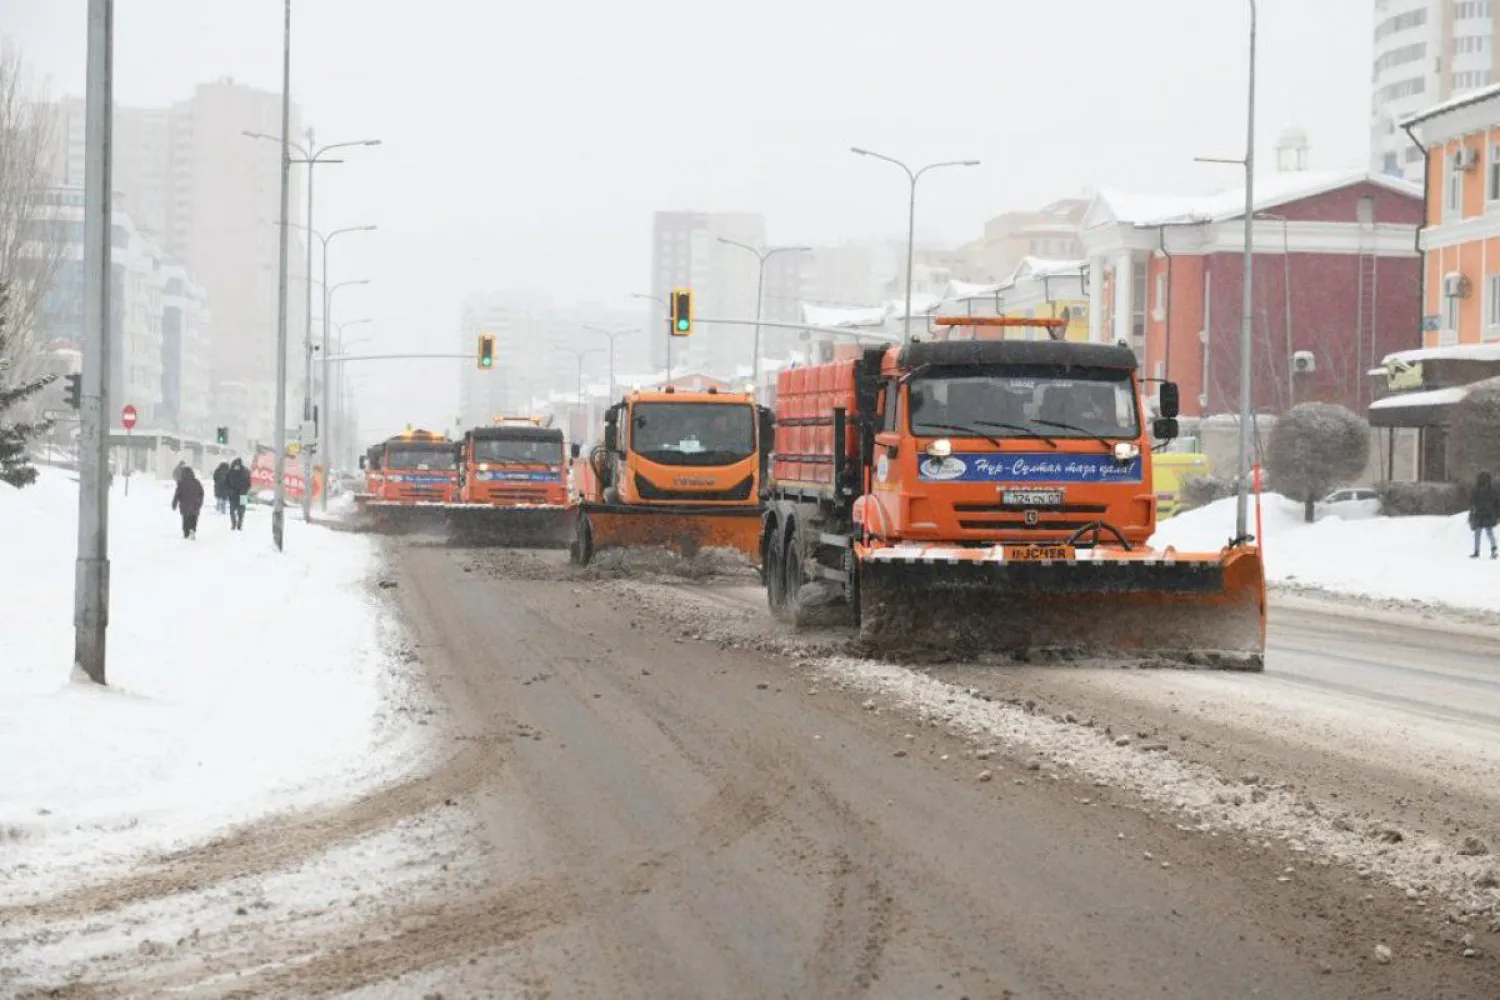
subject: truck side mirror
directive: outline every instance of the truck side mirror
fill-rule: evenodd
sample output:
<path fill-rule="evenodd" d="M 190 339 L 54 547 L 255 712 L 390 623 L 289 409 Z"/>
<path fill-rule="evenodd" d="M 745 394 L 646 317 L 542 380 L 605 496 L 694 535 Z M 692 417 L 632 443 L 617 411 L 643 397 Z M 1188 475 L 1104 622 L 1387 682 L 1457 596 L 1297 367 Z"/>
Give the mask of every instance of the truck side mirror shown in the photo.
<path fill-rule="evenodd" d="M 367 469 L 368 457 L 364 455 L 360 455 L 358 461 L 359 469 L 363 470 Z"/>
<path fill-rule="evenodd" d="M 765 453 L 770 453 L 774 450 L 776 437 L 774 411 L 767 407 L 762 406 L 757 408 L 759 417 L 761 450 Z"/>
<path fill-rule="evenodd" d="M 1180 408 L 1179 388 L 1175 382 L 1166 381 L 1162 383 L 1159 390 L 1159 408 L 1160 416 L 1164 418 L 1175 418 L 1179 416 Z"/>
<path fill-rule="evenodd" d="M 581 454 L 581 445 L 576 442 L 572 442 L 570 448 L 570 453 L 572 458 L 575 459 L 579 458 Z"/>
<path fill-rule="evenodd" d="M 612 421 L 606 423 L 603 434 L 603 445 L 605 450 L 610 453 L 614 453 L 618 451 L 618 432 L 616 424 Z"/>
<path fill-rule="evenodd" d="M 1153 422 L 1153 436 L 1158 439 L 1168 441 L 1177 438 L 1180 432 L 1176 417 L 1157 417 Z"/>

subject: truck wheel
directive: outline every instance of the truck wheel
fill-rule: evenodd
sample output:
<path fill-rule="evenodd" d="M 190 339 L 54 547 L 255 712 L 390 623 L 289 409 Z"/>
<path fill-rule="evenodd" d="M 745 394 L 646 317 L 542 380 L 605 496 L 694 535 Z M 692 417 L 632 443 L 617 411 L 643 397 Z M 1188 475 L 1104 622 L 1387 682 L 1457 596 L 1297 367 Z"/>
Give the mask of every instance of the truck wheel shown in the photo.
<path fill-rule="evenodd" d="M 575 522 L 575 536 L 570 548 L 570 561 L 573 565 L 582 566 L 587 566 L 591 560 L 593 553 L 593 548 L 591 528 L 587 517 L 580 512 Z"/>
<path fill-rule="evenodd" d="M 783 605 L 787 618 L 795 625 L 802 625 L 799 603 L 799 595 L 805 580 L 802 563 L 802 534 L 800 525 L 793 524 L 784 547 L 783 568 L 784 592 Z"/>
<path fill-rule="evenodd" d="M 789 616 L 786 601 L 786 587 L 783 543 L 779 536 L 780 532 L 773 528 L 768 531 L 764 540 L 764 566 L 762 571 L 766 587 L 769 607 L 773 616 L 779 620 L 787 620 Z"/>

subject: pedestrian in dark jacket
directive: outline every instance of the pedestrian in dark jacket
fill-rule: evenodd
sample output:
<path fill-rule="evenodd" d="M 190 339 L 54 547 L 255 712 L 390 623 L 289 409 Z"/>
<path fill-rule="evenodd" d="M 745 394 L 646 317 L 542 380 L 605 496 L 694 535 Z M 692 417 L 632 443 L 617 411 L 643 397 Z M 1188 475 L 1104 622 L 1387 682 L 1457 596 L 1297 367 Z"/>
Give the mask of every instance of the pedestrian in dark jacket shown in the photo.
<path fill-rule="evenodd" d="M 228 508 L 228 499 L 227 476 L 229 469 L 229 463 L 221 461 L 214 470 L 212 478 L 217 513 L 225 513 Z"/>
<path fill-rule="evenodd" d="M 174 482 L 180 482 L 183 477 L 183 473 L 188 467 L 186 462 L 180 460 L 174 469 L 172 475 Z"/>
<path fill-rule="evenodd" d="M 241 459 L 235 458 L 231 463 L 226 475 L 226 486 L 232 530 L 243 530 L 246 499 L 252 485 L 249 470 L 245 468 Z"/>
<path fill-rule="evenodd" d="M 180 512 L 184 539 L 195 539 L 198 520 L 204 498 L 203 486 L 190 467 L 183 467 L 172 501 L 172 508 Z"/>
<path fill-rule="evenodd" d="M 1481 534 L 1488 537 L 1492 559 L 1500 558 L 1500 549 L 1496 540 L 1496 527 L 1500 522 L 1500 496 L 1488 471 L 1483 471 L 1478 474 L 1473 492 L 1468 520 L 1474 536 L 1474 547 L 1471 558 L 1479 559 L 1480 553 Z"/>

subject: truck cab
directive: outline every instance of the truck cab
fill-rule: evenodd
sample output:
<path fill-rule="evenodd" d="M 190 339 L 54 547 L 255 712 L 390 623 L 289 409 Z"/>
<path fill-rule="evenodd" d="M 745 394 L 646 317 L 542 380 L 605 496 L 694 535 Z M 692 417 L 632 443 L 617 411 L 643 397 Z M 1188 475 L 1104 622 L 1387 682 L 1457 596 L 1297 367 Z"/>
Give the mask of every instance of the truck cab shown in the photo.
<path fill-rule="evenodd" d="M 668 389 L 632 392 L 606 413 L 602 447 L 596 449 L 591 465 L 604 501 L 613 504 L 665 506 L 753 506 L 759 502 L 771 425 L 769 414 L 748 394 Z"/>
<path fill-rule="evenodd" d="M 1103 525 L 1113 540 L 1141 546 L 1154 534 L 1157 514 L 1151 475 L 1152 430 L 1175 433 L 1175 420 L 1147 426 L 1133 352 L 1125 347 L 1055 341 L 986 340 L 918 342 L 887 350 L 880 359 L 879 397 L 869 494 L 858 513 L 867 531 L 889 541 L 995 544 L 1065 543 L 1082 531 Z M 1175 386 L 1169 408 L 1175 413 Z"/>
<path fill-rule="evenodd" d="M 458 493 L 458 446 L 441 433 L 413 430 L 391 438 L 379 445 L 379 459 L 381 479 L 376 498 L 383 501 L 398 503 L 454 503 Z"/>
<path fill-rule="evenodd" d="M 502 423 L 496 426 L 475 428 L 466 432 L 460 446 L 461 481 L 459 499 L 461 503 L 499 505 L 564 505 L 568 502 L 567 489 L 568 474 L 564 438 L 561 428 L 543 427 L 532 421 Z"/>

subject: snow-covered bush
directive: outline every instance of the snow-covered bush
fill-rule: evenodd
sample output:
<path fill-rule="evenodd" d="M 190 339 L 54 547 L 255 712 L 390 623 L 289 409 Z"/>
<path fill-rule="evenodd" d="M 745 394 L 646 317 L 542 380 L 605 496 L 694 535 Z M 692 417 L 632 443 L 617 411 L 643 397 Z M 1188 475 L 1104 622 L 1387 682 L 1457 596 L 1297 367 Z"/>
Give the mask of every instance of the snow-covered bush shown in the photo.
<path fill-rule="evenodd" d="M 1218 500 L 1236 495 L 1236 485 L 1232 479 L 1210 475 L 1193 475 L 1183 478 L 1180 487 L 1180 495 L 1183 508 L 1194 509 L 1206 506 Z"/>
<path fill-rule="evenodd" d="M 1280 418 L 1271 432 L 1266 461 L 1271 487 L 1277 492 L 1304 503 L 1306 520 L 1311 523 L 1315 517 L 1315 503 L 1330 491 L 1354 480 L 1362 473 L 1368 463 L 1370 444 L 1369 426 L 1365 420 L 1347 408 L 1337 404 L 1310 402 L 1295 406 Z"/>
<path fill-rule="evenodd" d="M 1449 432 L 1448 462 L 1450 478 L 1471 486 L 1480 471 L 1487 471 L 1500 476 L 1500 378 L 1491 378 L 1469 386 L 1467 396 L 1455 406 Z"/>
<path fill-rule="evenodd" d="M 1461 484 L 1444 482 L 1382 482 L 1376 488 L 1380 497 L 1382 514 L 1386 516 L 1420 516 L 1429 515 L 1444 516 L 1459 513 L 1467 509 L 1467 492 Z"/>

